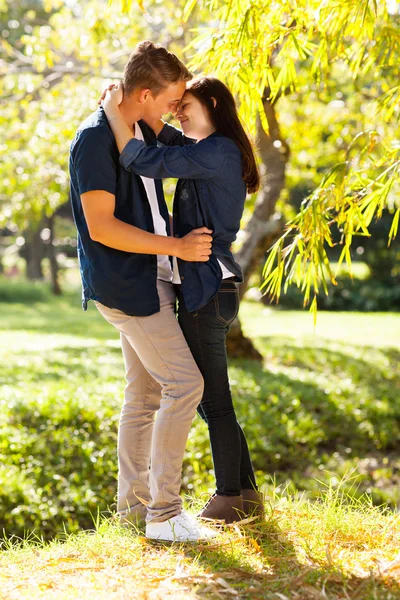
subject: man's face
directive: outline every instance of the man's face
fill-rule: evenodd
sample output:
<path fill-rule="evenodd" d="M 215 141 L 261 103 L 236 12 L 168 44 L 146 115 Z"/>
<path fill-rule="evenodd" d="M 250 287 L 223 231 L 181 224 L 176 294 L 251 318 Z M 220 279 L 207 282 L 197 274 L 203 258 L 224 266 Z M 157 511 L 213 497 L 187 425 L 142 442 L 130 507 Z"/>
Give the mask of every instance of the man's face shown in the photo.
<path fill-rule="evenodd" d="M 178 82 L 176 83 L 171 83 L 154 98 L 151 92 L 148 93 L 143 103 L 143 118 L 151 121 L 159 119 L 164 115 L 171 112 L 176 112 L 179 103 L 186 89 L 186 82 Z"/>

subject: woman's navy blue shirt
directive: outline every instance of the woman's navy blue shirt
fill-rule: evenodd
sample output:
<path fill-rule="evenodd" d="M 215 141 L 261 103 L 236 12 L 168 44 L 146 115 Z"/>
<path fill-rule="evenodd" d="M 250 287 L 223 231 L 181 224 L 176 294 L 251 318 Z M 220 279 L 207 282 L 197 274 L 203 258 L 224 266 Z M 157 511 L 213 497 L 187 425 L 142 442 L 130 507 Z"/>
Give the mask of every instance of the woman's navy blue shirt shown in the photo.
<path fill-rule="evenodd" d="M 239 229 L 246 196 L 246 187 L 242 175 L 242 154 L 234 141 L 216 132 L 195 144 L 191 139 L 184 136 L 181 131 L 170 125 L 166 124 L 158 137 L 159 141 L 168 147 L 149 147 L 139 140 L 133 139 L 126 145 L 120 157 L 120 162 L 126 169 L 139 175 L 154 178 L 179 178 L 174 198 L 173 221 L 174 234 L 181 237 L 196 228 L 205 226 L 213 231 L 212 254 L 208 262 L 189 262 L 178 259 L 182 294 L 189 313 L 195 311 L 208 303 L 219 290 L 222 279 L 222 272 L 218 260 L 233 274 L 238 282 L 243 281 L 241 268 L 234 258 L 230 249 Z"/>

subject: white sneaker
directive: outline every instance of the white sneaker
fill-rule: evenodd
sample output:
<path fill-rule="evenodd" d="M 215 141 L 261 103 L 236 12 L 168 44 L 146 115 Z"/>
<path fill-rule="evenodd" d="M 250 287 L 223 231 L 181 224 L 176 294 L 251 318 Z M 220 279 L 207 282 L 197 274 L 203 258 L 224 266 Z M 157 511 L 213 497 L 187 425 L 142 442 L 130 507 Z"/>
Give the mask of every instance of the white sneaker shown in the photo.
<path fill-rule="evenodd" d="M 219 535 L 209 528 L 202 525 L 195 518 L 184 511 L 164 522 L 151 522 L 146 524 L 146 537 L 150 539 L 169 541 L 175 541 L 184 542 L 211 539 Z"/>

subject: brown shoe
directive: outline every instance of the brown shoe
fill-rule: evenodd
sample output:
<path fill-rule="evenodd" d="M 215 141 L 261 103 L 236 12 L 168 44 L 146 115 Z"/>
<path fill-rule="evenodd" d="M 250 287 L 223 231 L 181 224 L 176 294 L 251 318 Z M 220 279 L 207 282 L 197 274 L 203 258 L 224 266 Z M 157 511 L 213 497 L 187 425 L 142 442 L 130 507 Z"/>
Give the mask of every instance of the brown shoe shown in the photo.
<path fill-rule="evenodd" d="M 242 489 L 241 493 L 243 500 L 243 510 L 245 517 L 258 516 L 265 520 L 264 500 L 263 495 L 261 492 L 251 489 Z"/>
<path fill-rule="evenodd" d="M 214 494 L 209 500 L 199 514 L 198 517 L 206 519 L 223 520 L 227 524 L 239 521 L 243 519 L 243 501 L 241 496 L 226 496 Z"/>

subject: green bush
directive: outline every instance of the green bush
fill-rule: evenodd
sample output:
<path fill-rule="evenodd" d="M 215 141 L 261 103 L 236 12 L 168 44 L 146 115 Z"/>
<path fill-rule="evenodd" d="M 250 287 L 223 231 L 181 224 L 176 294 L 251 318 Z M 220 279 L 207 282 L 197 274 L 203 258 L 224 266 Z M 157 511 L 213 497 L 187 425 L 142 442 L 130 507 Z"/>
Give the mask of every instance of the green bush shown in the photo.
<path fill-rule="evenodd" d="M 46 283 L 30 281 L 25 279 L 15 279 L 3 277 L 0 277 L 0 303 L 28 303 L 45 301 L 51 294 L 50 286 Z"/>
<path fill-rule="evenodd" d="M 42 305 L 30 306 L 4 304 L 0 321 L 3 331 L 0 338 L 0 531 L 4 529 L 7 536 L 20 535 L 33 530 L 47 538 L 63 534 L 64 525 L 70 531 L 92 527 L 98 511 L 108 514 L 115 509 L 117 465 L 117 427 L 124 386 L 123 363 L 117 335 L 92 307 L 83 315 L 78 302 L 73 306 L 63 298 Z M 256 343 L 266 359 L 264 365 L 244 360 L 232 360 L 230 368 L 231 385 L 238 418 L 246 433 L 259 482 L 271 489 L 273 476 L 279 486 L 290 480 L 292 488 L 312 494 L 319 492 L 316 478 L 329 481 L 328 469 L 340 475 L 356 467 L 360 475 L 360 493 L 369 489 L 376 503 L 389 502 L 394 505 L 400 501 L 400 463 L 397 450 L 400 442 L 399 362 L 400 352 L 397 348 L 382 348 L 357 343 L 357 331 L 376 319 L 389 333 L 387 345 L 395 338 L 394 327 L 383 322 L 391 316 L 353 316 L 354 343 L 319 338 L 312 340 L 304 335 L 271 335 L 272 320 L 288 319 L 288 314 L 269 312 L 264 318 L 259 304 L 246 304 L 243 308 L 247 325 L 255 319 L 257 334 Z M 213 489 L 214 481 L 207 428 L 197 417 L 191 431 L 183 468 L 183 490 L 199 495 Z M 307 319 L 312 330 L 310 316 L 297 314 L 296 320 Z M 261 331 L 270 332 L 269 337 L 260 337 Z"/>
<path fill-rule="evenodd" d="M 323 292 L 318 298 L 318 306 L 320 310 L 343 311 L 374 312 L 394 312 L 400 310 L 400 281 L 393 279 L 391 283 L 384 283 L 375 279 L 352 279 L 348 276 L 342 276 L 338 281 L 336 286 L 328 284 L 328 297 Z M 303 293 L 295 286 L 290 286 L 285 294 L 282 294 L 278 305 L 283 308 L 298 309 L 302 307 L 303 301 Z M 264 303 L 269 303 L 268 297 L 264 296 Z"/>
<path fill-rule="evenodd" d="M 29 395 L 9 391 L 7 400 L 2 403 L 3 421 L 0 436 L 0 522 L 8 535 L 35 530 L 45 537 L 62 534 L 63 522 L 70 530 L 92 527 L 92 515 L 115 508 L 117 464 L 116 457 L 117 424 L 122 392 L 122 373 L 119 350 L 101 347 L 58 351 L 43 362 L 46 370 L 40 374 L 41 386 L 31 381 Z M 390 376 L 359 358 L 351 358 L 339 352 L 300 347 L 281 340 L 272 350 L 273 356 L 284 366 L 293 366 L 293 362 L 306 374 L 309 370 L 310 381 L 295 380 L 283 373 L 277 374 L 250 361 L 235 361 L 231 368 L 232 387 L 238 415 L 247 435 L 255 467 L 262 482 L 270 475 L 275 475 L 278 484 L 291 478 L 299 489 L 312 489 L 309 480 L 312 471 L 316 476 L 336 452 L 350 459 L 372 451 L 394 452 L 399 442 L 400 407 L 395 389 L 391 389 Z M 183 471 L 184 490 L 200 493 L 213 488 L 213 474 L 206 426 L 197 417 L 191 433 Z M 317 384 L 310 380 L 327 367 L 332 371 L 332 381 Z M 24 365 L 13 367 L 14 378 L 28 383 Z M 337 388 L 337 379 L 348 378 L 354 383 Z M 109 371 L 101 375 L 101 365 L 109 363 Z M 398 353 L 388 359 L 393 366 L 399 359 Z M 69 370 L 72 386 L 63 381 Z M 113 377 L 109 373 L 117 365 Z"/>
<path fill-rule="evenodd" d="M 90 513 L 95 516 L 99 508 L 103 511 L 112 504 L 115 491 L 116 463 L 115 458 L 117 419 L 116 407 L 104 403 L 99 407 L 87 402 L 87 398 L 72 397 L 58 393 L 43 399 L 33 399 L 9 403 L 8 423 L 3 425 L 0 438 L 0 521 L 9 534 L 35 530 L 45 537 L 62 532 L 62 523 L 75 530 L 78 525 L 88 528 L 93 523 Z"/>

